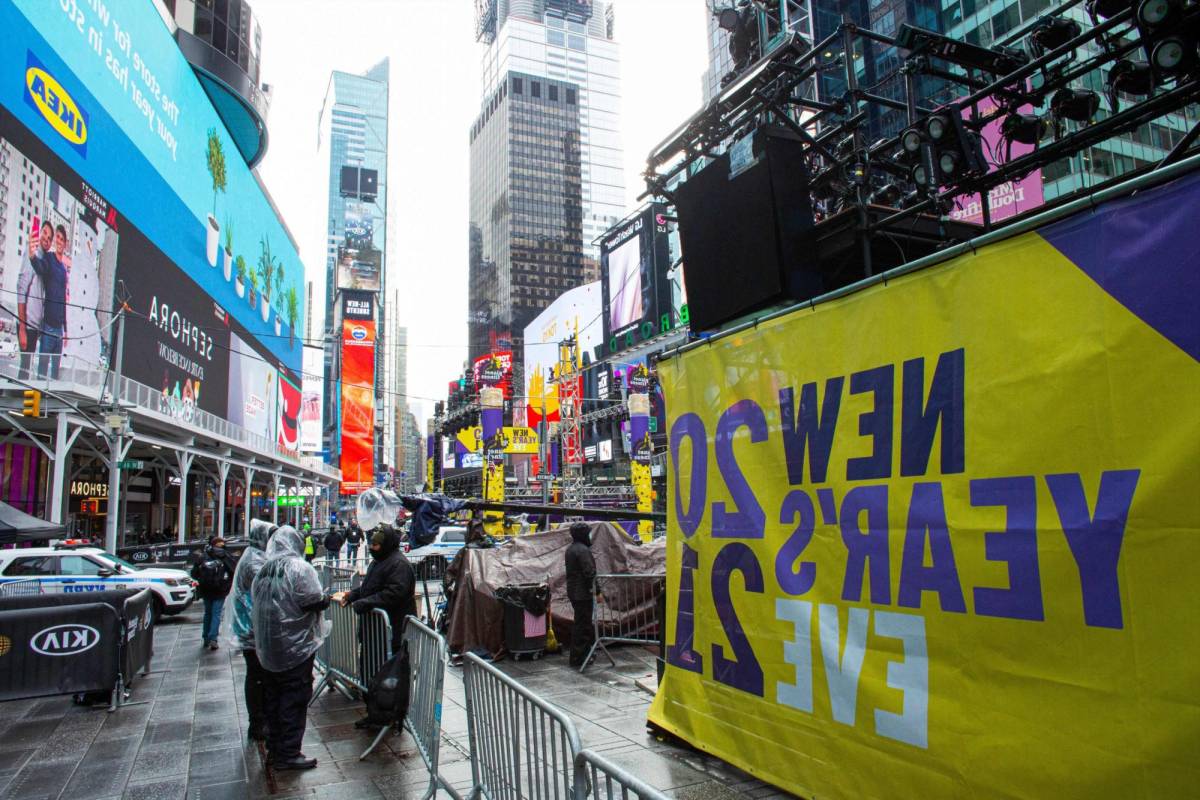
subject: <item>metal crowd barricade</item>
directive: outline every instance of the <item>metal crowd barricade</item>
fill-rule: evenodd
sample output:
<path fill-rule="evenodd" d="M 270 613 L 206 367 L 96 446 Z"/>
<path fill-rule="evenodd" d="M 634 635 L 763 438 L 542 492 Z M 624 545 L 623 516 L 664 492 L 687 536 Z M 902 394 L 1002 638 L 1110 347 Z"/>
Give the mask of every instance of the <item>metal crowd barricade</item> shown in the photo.
<path fill-rule="evenodd" d="M 373 676 L 392 655 L 391 643 L 392 631 L 389 618 L 382 609 L 374 609 L 367 615 L 357 615 L 349 605 L 344 607 L 332 602 L 324 613 L 330 624 L 330 632 L 316 654 L 316 665 L 323 674 L 314 690 L 310 704 L 315 701 L 326 686 L 331 686 L 350 698 L 353 689 L 365 693 Z M 325 565 L 318 565 L 317 570 L 323 587 L 327 593 L 350 591 L 357 577 L 351 570 Z"/>
<path fill-rule="evenodd" d="M 473 783 L 472 796 L 496 800 L 542 800 L 575 798 L 577 785 L 575 757 L 581 749 L 579 736 L 571 719 L 563 712 L 474 654 L 466 653 L 463 664 Z"/>
<path fill-rule="evenodd" d="M 405 622 L 403 644 L 409 657 L 410 673 L 409 704 L 403 725 L 409 732 L 431 776 L 423 800 L 433 797 L 439 787 L 455 798 L 459 798 L 458 793 L 444 781 L 439 772 L 442 702 L 447 650 L 444 638 L 422 623 L 416 617 L 408 616 Z M 359 757 L 364 760 L 393 728 L 382 729 L 369 748 Z"/>
<path fill-rule="evenodd" d="M 647 784 L 619 765 L 590 750 L 581 750 L 575 757 L 574 763 L 576 770 L 575 800 L 585 800 L 589 795 L 596 800 L 628 800 L 635 798 L 642 800 L 667 800 L 666 795 Z"/>
<path fill-rule="evenodd" d="M 603 599 L 596 602 L 594 613 L 594 641 L 580 669 L 582 673 L 592 661 L 599 648 L 613 665 L 617 664 L 605 644 L 618 643 L 657 645 L 659 641 L 659 622 L 657 610 L 657 601 L 665 586 L 665 574 L 597 574 L 596 588 Z"/>
<path fill-rule="evenodd" d="M 30 596 L 39 595 L 44 593 L 42 582 L 38 579 L 34 578 L 25 578 L 0 582 L 0 597 Z"/>

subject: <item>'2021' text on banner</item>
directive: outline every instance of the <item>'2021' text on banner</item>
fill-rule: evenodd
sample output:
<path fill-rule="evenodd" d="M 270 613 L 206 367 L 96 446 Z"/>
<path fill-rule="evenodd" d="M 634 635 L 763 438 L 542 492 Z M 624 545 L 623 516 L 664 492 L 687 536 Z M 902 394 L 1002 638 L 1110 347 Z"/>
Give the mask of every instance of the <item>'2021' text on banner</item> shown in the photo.
<path fill-rule="evenodd" d="M 799 795 L 827 798 L 1146 798 L 1194 796 L 1200 783 L 1200 595 L 1195 580 L 1200 558 L 1200 250 L 1193 232 L 1200 185 L 1194 176 L 936 266 L 714 341 L 661 363 L 670 431 L 667 668 L 649 719 L 690 742 Z"/>

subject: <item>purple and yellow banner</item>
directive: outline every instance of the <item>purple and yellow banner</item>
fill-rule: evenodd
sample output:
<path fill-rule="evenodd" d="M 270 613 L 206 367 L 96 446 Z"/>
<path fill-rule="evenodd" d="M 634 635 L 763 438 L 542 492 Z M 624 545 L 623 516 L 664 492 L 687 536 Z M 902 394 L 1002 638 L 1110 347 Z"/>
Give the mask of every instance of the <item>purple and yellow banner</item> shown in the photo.
<path fill-rule="evenodd" d="M 1160 798 L 1192 796 L 1200 784 L 1200 646 L 1194 633 L 1200 602 L 1192 577 L 1200 568 L 1200 242 L 1194 234 L 1200 182 L 1192 176 L 944 263 L 714 341 L 659 364 L 669 415 L 668 664 L 649 719 L 697 746 L 800 796 L 856 800 L 910 798 Z"/>

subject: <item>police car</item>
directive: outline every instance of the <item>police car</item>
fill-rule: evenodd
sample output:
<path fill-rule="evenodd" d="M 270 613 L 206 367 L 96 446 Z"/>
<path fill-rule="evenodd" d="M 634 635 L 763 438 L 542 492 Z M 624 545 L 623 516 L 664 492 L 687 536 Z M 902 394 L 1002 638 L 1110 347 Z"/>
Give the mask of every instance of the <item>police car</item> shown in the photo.
<path fill-rule="evenodd" d="M 442 525 L 432 542 L 421 547 L 408 551 L 407 556 L 414 566 L 417 576 L 433 579 L 440 578 L 444 572 L 445 568 L 466 544 L 466 527 Z"/>
<path fill-rule="evenodd" d="M 182 570 L 163 568 L 139 568 L 99 548 L 90 546 L 60 545 L 59 546 L 0 550 L 0 594 L 7 583 L 36 581 L 43 592 L 83 592 L 134 588 L 149 588 L 153 594 L 155 618 L 177 614 L 188 608 L 195 598 L 193 581 L 188 573 Z"/>

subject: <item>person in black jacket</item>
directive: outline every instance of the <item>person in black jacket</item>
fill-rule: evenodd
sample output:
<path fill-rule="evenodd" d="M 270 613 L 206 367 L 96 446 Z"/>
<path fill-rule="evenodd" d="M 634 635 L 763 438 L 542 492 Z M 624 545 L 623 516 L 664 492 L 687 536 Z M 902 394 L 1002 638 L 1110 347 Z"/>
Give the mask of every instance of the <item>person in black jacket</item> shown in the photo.
<path fill-rule="evenodd" d="M 353 561 L 357 560 L 359 556 L 359 547 L 362 541 L 362 533 L 356 524 L 351 526 L 346 533 L 347 551 L 348 558 Z"/>
<path fill-rule="evenodd" d="M 565 556 L 566 585 L 568 598 L 572 606 L 573 612 L 570 653 L 570 666 L 583 667 L 594 638 L 593 616 L 594 610 L 594 597 L 600 597 L 595 581 L 596 573 L 595 561 L 590 548 L 590 527 L 584 522 L 575 522 L 570 529 L 572 543 L 568 546 Z"/>
<path fill-rule="evenodd" d="M 392 526 L 382 525 L 372 534 L 370 548 L 372 560 L 361 586 L 350 591 L 337 593 L 331 598 L 343 606 L 350 605 L 356 614 L 365 615 L 378 608 L 387 612 L 391 625 L 391 645 L 393 654 L 400 651 L 405 616 L 416 615 L 415 576 L 412 566 L 400 548 L 400 537 Z M 363 638 L 363 653 L 379 646 L 379 642 Z M 368 638 L 373 626 L 360 626 L 360 632 L 367 631 Z"/>
<path fill-rule="evenodd" d="M 331 527 L 324 539 L 323 543 L 327 553 L 327 558 L 331 560 L 335 565 L 340 561 L 341 551 L 344 544 L 344 539 L 340 531 L 335 527 Z"/>
<path fill-rule="evenodd" d="M 237 561 L 225 548 L 225 540 L 218 536 L 212 536 L 201 555 L 191 569 L 191 577 L 198 582 L 198 591 L 203 601 L 205 611 L 202 629 L 202 646 L 212 650 L 218 649 L 218 640 L 224 603 L 231 590 Z"/>

